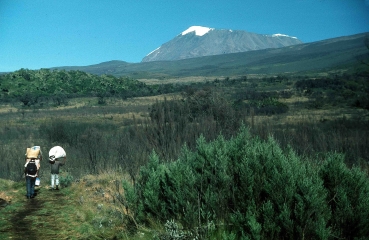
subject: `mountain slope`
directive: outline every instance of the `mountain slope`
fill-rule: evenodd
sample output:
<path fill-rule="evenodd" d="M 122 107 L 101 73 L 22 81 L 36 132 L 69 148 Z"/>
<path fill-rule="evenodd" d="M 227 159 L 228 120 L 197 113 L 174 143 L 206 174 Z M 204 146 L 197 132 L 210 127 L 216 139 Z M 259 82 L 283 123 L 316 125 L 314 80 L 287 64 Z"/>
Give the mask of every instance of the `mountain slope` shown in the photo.
<path fill-rule="evenodd" d="M 315 42 L 274 49 L 268 49 L 245 52 L 202 57 L 173 61 L 160 61 L 137 63 L 129 63 L 121 61 L 116 61 L 106 62 L 94 65 L 81 67 L 59 67 L 55 69 L 75 70 L 79 70 L 99 75 L 104 74 L 110 74 L 116 76 L 129 76 L 137 79 L 144 78 L 178 77 L 197 76 L 229 76 L 251 74 L 265 74 L 269 73 L 276 74 L 287 72 L 316 71 L 345 67 L 359 63 L 358 58 L 363 57 L 367 57 L 369 51 L 364 42 L 369 33 L 360 34 L 336 38 Z"/>
<path fill-rule="evenodd" d="M 243 52 L 272 48 L 276 48 L 303 43 L 296 38 L 281 34 L 267 35 L 252 33 L 244 31 L 238 31 L 222 29 L 216 29 L 197 26 L 193 26 L 180 34 L 170 41 L 164 44 L 143 58 L 142 62 L 159 61 L 167 61 L 176 60 L 199 57 L 232 53 Z"/>

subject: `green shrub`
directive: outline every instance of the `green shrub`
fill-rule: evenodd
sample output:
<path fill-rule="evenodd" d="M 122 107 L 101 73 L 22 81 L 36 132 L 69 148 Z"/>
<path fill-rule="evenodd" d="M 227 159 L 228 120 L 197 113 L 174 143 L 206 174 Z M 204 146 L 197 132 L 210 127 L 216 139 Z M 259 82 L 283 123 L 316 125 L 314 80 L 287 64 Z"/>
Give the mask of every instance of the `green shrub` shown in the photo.
<path fill-rule="evenodd" d="M 350 170 L 344 163 L 344 159 L 343 155 L 333 154 L 329 154 L 325 163 L 321 168 L 320 175 L 324 182 L 324 185 L 328 192 L 326 201 L 329 205 L 332 215 L 329 223 L 335 236 L 339 238 L 348 239 L 364 239 L 369 236 L 369 183 L 368 176 L 358 168 L 355 167 Z"/>
<path fill-rule="evenodd" d="M 74 177 L 68 172 L 61 171 L 60 177 L 59 178 L 60 184 L 62 187 L 66 187 L 71 186 L 72 182 L 74 181 Z"/>
<path fill-rule="evenodd" d="M 242 128 L 237 136 L 227 141 L 221 136 L 209 143 L 201 136 L 197 141 L 196 151 L 192 152 L 185 145 L 179 158 L 172 162 L 160 160 L 158 155 L 153 153 L 148 164 L 141 169 L 136 190 L 137 197 L 129 197 L 135 202 L 141 221 L 151 218 L 164 223 L 170 219 L 182 224 L 184 232 L 192 232 L 193 236 L 211 237 L 219 234 L 219 230 L 223 231 L 222 237 L 232 239 L 278 239 L 282 238 L 293 239 L 329 239 L 333 237 L 348 239 L 362 239 L 368 236 L 369 196 L 369 182 L 366 174 L 358 168 L 349 169 L 344 163 L 344 155 L 328 154 L 322 166 L 316 166 L 311 161 L 297 155 L 290 147 L 284 151 L 272 137 L 265 141 L 250 135 L 248 129 Z M 206 228 L 213 222 L 216 229 Z"/>
<path fill-rule="evenodd" d="M 174 162 L 162 162 L 156 154 L 152 154 L 149 164 L 141 169 L 137 191 L 140 216 L 147 216 L 159 220 L 164 224 L 166 220 L 173 219 L 182 223 L 184 229 L 195 232 L 205 228 L 210 223 L 214 222 L 216 226 L 223 226 L 224 231 L 228 233 L 230 238 L 234 236 L 239 239 L 277 239 L 281 238 L 294 239 L 328 239 L 330 232 L 328 224 L 330 216 L 329 208 L 326 202 L 327 193 L 315 168 L 303 161 L 290 149 L 285 153 L 271 137 L 267 142 L 251 137 L 247 129 L 243 128 L 236 137 L 228 141 L 221 136 L 213 142 L 207 143 L 204 138 L 200 137 L 197 143 L 197 151 L 191 152 L 185 147 L 180 158 Z"/>

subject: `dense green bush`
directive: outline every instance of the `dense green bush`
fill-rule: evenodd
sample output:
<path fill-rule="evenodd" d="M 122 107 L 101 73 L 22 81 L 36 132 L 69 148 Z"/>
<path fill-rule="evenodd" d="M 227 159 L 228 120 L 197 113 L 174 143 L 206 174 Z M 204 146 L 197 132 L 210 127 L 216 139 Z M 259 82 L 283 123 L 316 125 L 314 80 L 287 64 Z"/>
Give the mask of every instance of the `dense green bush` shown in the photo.
<path fill-rule="evenodd" d="M 265 141 L 250 135 L 246 128 L 242 128 L 237 136 L 227 141 L 221 135 L 214 141 L 207 143 L 203 137 L 198 138 L 196 151 L 192 152 L 184 146 L 182 154 L 177 161 L 169 162 L 160 159 L 157 154 L 152 153 L 148 164 L 141 169 L 136 189 L 136 201 L 134 205 L 138 213 L 138 220 L 143 221 L 152 218 L 164 223 L 172 218 L 183 225 L 184 229 L 198 235 L 206 232 L 206 238 L 218 237 L 221 230 L 223 238 L 250 239 L 327 239 L 338 237 L 347 239 L 362 238 L 368 235 L 369 183 L 367 176 L 358 169 L 348 169 L 343 163 L 343 155 L 328 154 L 323 164 L 319 166 L 299 156 L 290 148 L 283 151 L 272 137 Z M 212 222 L 216 226 L 212 231 L 200 231 L 208 228 Z"/>
<path fill-rule="evenodd" d="M 66 171 L 61 170 L 60 179 L 59 177 L 60 183 L 60 185 L 63 187 L 67 187 L 71 186 L 72 182 L 73 184 L 74 178 L 69 172 L 64 172 Z"/>
<path fill-rule="evenodd" d="M 311 79 L 307 79 L 299 80 L 295 82 L 295 87 L 297 91 L 302 93 L 307 96 L 313 100 L 308 103 L 308 107 L 313 108 L 319 108 L 322 106 L 322 102 L 335 106 L 338 104 L 343 104 L 347 106 L 353 106 L 365 109 L 369 109 L 368 104 L 369 84 L 367 80 L 367 75 L 355 74 L 347 74 L 337 75 L 329 77 L 324 77 Z M 318 92 L 319 96 L 316 96 Z"/>
<path fill-rule="evenodd" d="M 265 98 L 267 99 L 257 100 L 259 101 L 251 100 L 247 105 L 246 103 L 246 108 L 248 109 L 253 108 L 256 115 L 271 115 L 285 113 L 288 111 L 288 106 L 285 104 L 278 101 L 277 99 L 273 98 Z"/>
<path fill-rule="evenodd" d="M 366 239 L 369 235 L 369 189 L 368 176 L 362 172 L 359 168 L 348 169 L 344 163 L 344 159 L 342 155 L 335 155 L 337 154 L 328 156 L 327 160 L 321 168 L 320 175 L 324 182 L 324 187 L 327 189 L 328 193 L 326 201 L 329 205 L 332 215 L 329 222 L 334 236 L 344 239 Z"/>
<path fill-rule="evenodd" d="M 253 115 L 272 115 L 286 113 L 289 109 L 287 105 L 279 101 L 280 98 L 290 98 L 293 93 L 286 91 L 277 92 L 279 91 L 268 91 L 270 92 L 250 90 L 245 91 L 242 89 L 238 89 L 234 95 L 233 93 L 233 98 L 235 98 L 233 105 L 234 109 L 241 113 L 250 111 L 250 109 L 253 109 Z"/>
<path fill-rule="evenodd" d="M 11 99 L 16 99 L 23 103 L 24 106 L 38 106 L 42 99 L 50 98 L 56 105 L 65 104 L 68 97 L 85 96 L 94 96 L 97 94 L 100 96 L 115 96 L 120 97 L 145 96 L 154 94 L 153 89 L 141 82 L 125 77 L 116 77 L 109 75 L 103 75 L 99 76 L 79 71 L 52 70 L 46 69 L 35 70 L 21 69 L 11 73 L 0 75 L 0 101 L 8 101 Z"/>

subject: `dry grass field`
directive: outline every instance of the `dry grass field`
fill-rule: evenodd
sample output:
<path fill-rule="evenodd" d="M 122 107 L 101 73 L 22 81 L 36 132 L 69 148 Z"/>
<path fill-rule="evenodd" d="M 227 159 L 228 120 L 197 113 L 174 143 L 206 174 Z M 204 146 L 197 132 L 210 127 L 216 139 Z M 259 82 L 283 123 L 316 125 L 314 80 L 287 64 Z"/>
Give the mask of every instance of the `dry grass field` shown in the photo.
<path fill-rule="evenodd" d="M 133 98 L 125 100 L 115 98 L 107 99 L 106 104 L 102 105 L 97 104 L 98 98 L 93 97 L 89 98 L 74 98 L 69 100 L 67 106 L 52 107 L 35 109 L 29 108 L 25 108 L 20 105 L 12 104 L 0 104 L 0 123 L 2 126 L 35 124 L 57 118 L 74 122 L 95 122 L 108 121 L 109 123 L 120 124 L 124 121 L 133 119 L 133 117 L 137 119 L 143 119 L 147 118 L 150 106 L 157 101 L 163 101 L 165 98 L 169 100 L 175 96 L 171 94 L 165 95 Z"/>

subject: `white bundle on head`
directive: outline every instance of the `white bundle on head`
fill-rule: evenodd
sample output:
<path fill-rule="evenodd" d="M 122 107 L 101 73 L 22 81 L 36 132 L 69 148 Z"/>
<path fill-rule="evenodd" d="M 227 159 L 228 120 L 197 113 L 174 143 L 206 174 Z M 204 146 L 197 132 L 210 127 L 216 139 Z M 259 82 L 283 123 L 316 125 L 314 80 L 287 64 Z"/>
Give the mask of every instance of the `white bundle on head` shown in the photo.
<path fill-rule="evenodd" d="M 54 146 L 56 147 L 51 148 L 49 152 L 49 161 L 52 161 L 50 162 L 57 160 L 55 159 L 66 157 L 66 153 L 64 149 L 63 148 L 59 146 Z"/>

